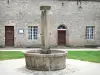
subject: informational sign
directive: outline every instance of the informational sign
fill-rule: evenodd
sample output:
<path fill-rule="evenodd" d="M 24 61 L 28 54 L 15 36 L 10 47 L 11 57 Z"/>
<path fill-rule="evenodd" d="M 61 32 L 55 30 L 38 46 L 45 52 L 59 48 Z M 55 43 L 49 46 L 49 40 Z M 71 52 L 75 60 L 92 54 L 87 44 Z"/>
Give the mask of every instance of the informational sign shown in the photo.
<path fill-rule="evenodd" d="M 23 34 L 24 32 L 24 30 L 23 29 L 19 29 L 18 32 L 19 34 Z"/>

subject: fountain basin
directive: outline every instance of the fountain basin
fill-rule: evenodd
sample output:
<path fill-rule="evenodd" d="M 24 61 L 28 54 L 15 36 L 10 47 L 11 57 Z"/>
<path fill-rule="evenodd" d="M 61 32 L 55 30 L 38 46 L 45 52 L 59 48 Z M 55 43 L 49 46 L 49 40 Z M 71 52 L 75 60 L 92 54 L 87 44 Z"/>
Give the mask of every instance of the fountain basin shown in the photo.
<path fill-rule="evenodd" d="M 56 50 L 51 50 L 51 53 L 49 54 L 41 54 L 41 50 L 30 50 L 32 51 L 28 51 L 24 53 L 26 64 L 26 68 L 33 70 L 46 71 L 52 70 L 51 71 L 64 69 L 66 66 L 66 54 L 68 54 L 64 51 Z"/>

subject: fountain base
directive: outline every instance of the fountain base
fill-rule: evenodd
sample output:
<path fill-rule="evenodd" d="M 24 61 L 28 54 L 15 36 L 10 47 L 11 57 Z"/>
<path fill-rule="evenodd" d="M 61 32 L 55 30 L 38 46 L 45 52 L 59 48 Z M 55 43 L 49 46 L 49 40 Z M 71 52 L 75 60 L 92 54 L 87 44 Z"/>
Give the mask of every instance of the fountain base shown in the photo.
<path fill-rule="evenodd" d="M 66 66 L 66 55 L 67 53 L 63 51 L 57 50 L 49 50 L 51 51 L 47 54 L 43 53 L 40 53 L 43 51 L 39 50 L 31 50 L 33 51 L 29 51 L 25 53 L 24 53 L 26 64 L 26 68 L 33 70 L 46 71 L 52 70 L 51 71 L 64 69 Z"/>

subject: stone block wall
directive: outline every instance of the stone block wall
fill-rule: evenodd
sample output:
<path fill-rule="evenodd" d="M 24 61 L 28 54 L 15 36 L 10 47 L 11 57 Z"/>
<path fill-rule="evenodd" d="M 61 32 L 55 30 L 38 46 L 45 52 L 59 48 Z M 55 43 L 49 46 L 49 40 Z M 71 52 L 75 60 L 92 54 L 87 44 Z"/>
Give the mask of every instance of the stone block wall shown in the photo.
<path fill-rule="evenodd" d="M 50 46 L 57 46 L 57 27 L 62 24 L 66 25 L 67 29 L 66 37 L 67 41 L 66 39 L 67 46 L 79 46 L 92 45 L 96 45 L 100 46 L 100 26 L 100 2 L 90 1 L 82 1 L 82 9 L 80 12 L 78 9 L 77 2 L 75 1 L 67 1 L 49 0 L 9 0 L 9 4 L 7 0 L 0 0 L 0 46 L 5 46 L 5 26 L 14 26 L 14 46 L 17 47 L 40 47 L 41 45 L 41 15 L 40 6 L 47 5 L 51 6 L 51 10 L 48 13 L 48 20 L 49 34 L 50 32 L 49 38 L 49 42 Z M 28 40 L 28 26 L 38 26 L 38 39 L 36 40 Z M 85 31 L 86 26 L 95 26 L 95 32 L 94 39 L 92 40 L 86 40 L 85 37 Z M 24 34 L 18 34 L 18 30 L 20 29 L 24 29 Z M 63 7 L 62 5 L 63 2 Z"/>

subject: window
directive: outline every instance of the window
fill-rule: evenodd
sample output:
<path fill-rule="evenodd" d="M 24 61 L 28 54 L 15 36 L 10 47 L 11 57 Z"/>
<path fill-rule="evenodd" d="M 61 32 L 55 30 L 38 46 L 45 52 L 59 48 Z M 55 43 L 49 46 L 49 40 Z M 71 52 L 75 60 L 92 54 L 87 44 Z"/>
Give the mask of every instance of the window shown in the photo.
<path fill-rule="evenodd" d="M 86 26 L 86 39 L 94 39 L 94 26 Z"/>
<path fill-rule="evenodd" d="M 56 29 L 65 29 L 67 28 L 63 25 L 61 25 Z"/>
<path fill-rule="evenodd" d="M 28 26 L 28 39 L 30 40 L 34 40 L 32 39 L 36 40 L 37 39 L 38 27 L 39 26 Z"/>

